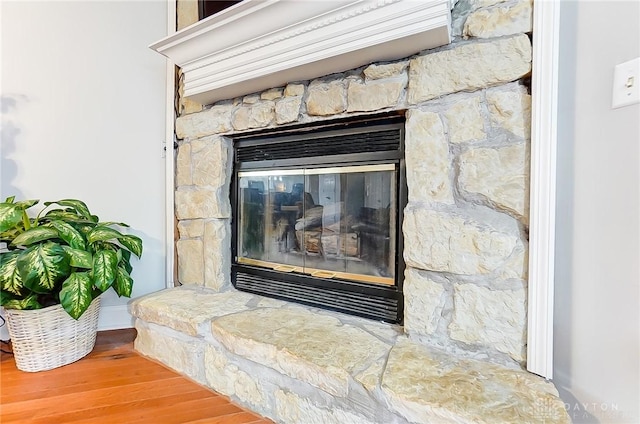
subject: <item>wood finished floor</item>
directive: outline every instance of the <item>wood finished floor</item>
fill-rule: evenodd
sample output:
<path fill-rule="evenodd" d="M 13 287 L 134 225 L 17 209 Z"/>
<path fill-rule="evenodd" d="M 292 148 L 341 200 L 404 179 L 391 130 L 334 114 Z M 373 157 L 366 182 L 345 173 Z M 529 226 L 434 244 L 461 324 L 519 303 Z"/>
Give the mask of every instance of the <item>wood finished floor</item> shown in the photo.
<path fill-rule="evenodd" d="M 125 424 L 143 423 L 158 424 L 170 423 L 213 424 L 267 424 L 271 421 L 243 409 L 222 396 L 187 379 L 157 363 L 139 355 L 132 349 L 136 330 L 116 330 L 98 333 L 96 346 L 91 354 L 77 362 L 54 370 L 32 373 L 18 371 L 12 356 L 3 353 L 0 362 L 0 423 L 56 424 L 60 423 Z"/>

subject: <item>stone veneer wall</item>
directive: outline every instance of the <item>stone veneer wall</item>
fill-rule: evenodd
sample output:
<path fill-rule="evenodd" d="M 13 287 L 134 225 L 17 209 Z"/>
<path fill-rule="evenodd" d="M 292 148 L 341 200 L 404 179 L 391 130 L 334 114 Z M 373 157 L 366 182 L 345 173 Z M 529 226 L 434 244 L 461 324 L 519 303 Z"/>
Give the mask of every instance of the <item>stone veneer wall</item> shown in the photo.
<path fill-rule="evenodd" d="M 407 269 L 404 278 L 405 314 L 404 331 L 415 341 L 457 353 L 487 356 L 498 362 L 526 360 L 526 321 L 527 249 L 530 101 L 526 81 L 531 69 L 531 47 L 532 1 L 460 0 L 453 11 L 455 42 L 445 47 L 425 52 L 404 60 L 380 63 L 310 81 L 303 81 L 211 105 L 200 112 L 181 116 L 176 123 L 179 141 L 175 201 L 180 237 L 177 242 L 179 283 L 200 285 L 220 291 L 233 290 L 230 281 L 230 219 L 229 184 L 231 172 L 232 146 L 229 136 L 246 131 L 385 111 L 406 110 L 406 153 L 408 200 L 403 225 Z"/>

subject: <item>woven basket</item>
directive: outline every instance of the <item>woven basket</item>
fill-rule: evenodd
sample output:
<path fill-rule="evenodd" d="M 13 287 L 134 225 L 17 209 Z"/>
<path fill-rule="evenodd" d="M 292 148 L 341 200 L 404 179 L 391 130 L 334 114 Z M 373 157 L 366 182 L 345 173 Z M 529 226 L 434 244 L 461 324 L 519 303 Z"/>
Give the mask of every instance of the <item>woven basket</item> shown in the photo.
<path fill-rule="evenodd" d="M 59 367 L 77 361 L 92 351 L 95 344 L 98 320 L 100 298 L 96 298 L 82 316 L 77 320 L 70 317 L 60 304 L 37 310 L 20 310 L 6 309 L 7 323 L 17 368 L 23 371 L 32 372 L 48 370 Z"/>

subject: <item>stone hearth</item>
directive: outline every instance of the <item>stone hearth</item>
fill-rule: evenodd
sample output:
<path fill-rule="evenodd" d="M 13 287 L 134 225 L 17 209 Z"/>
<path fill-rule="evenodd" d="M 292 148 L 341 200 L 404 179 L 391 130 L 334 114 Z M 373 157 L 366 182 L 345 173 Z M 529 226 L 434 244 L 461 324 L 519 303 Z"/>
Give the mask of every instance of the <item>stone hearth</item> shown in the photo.
<path fill-rule="evenodd" d="M 531 0 L 459 0 L 452 12 L 454 43 L 397 61 L 378 63 L 308 81 L 292 81 L 285 85 L 195 109 L 177 119 L 176 130 L 180 140 L 176 165 L 176 214 L 180 236 L 177 242 L 179 286 L 134 301 L 131 306 L 139 334 L 135 349 L 266 416 L 285 423 L 530 422 L 569 422 L 553 384 L 523 370 L 526 360 L 529 151 L 531 110 L 528 80 L 531 70 Z M 389 325 L 236 291 L 231 284 L 231 209 L 229 195 L 233 149 L 231 137 L 253 131 L 384 112 L 405 115 L 405 146 L 408 199 L 403 222 L 405 272 L 403 284 L 404 326 Z"/>
<path fill-rule="evenodd" d="M 278 422 L 289 423 L 356 424 L 363 423 L 468 423 L 475 422 L 498 423 L 569 423 L 564 406 L 553 384 L 520 369 L 452 355 L 442 350 L 413 342 L 396 326 L 322 310 L 306 308 L 289 303 L 240 292 L 219 293 L 199 286 L 183 286 L 147 296 L 132 303 L 131 310 L 137 318 L 136 350 Z"/>

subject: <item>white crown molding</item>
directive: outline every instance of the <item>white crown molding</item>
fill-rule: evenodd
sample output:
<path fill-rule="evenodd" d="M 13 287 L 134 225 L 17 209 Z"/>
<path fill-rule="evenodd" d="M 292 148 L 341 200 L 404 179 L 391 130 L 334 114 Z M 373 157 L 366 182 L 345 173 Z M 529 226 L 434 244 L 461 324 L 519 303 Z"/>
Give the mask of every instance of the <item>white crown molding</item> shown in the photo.
<path fill-rule="evenodd" d="M 186 28 L 151 45 L 152 49 L 166 56 L 183 69 L 184 79 L 184 96 L 203 104 L 207 104 L 282 85 L 292 81 L 306 80 L 351 69 L 377 61 L 401 59 L 421 51 L 450 43 L 450 0 L 347 0 L 306 1 L 274 0 L 246 0 L 234 6 Z"/>

